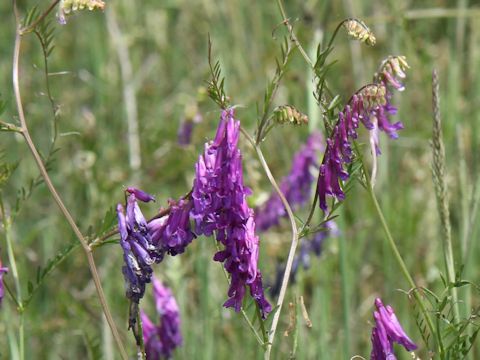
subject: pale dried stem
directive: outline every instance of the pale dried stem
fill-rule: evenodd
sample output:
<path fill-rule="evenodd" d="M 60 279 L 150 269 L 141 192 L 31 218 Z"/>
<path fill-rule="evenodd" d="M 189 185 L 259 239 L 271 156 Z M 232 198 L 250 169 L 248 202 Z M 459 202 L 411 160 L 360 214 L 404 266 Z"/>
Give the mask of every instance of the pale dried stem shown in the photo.
<path fill-rule="evenodd" d="M 15 0 L 13 1 L 17 24 L 13 60 L 13 85 L 16 103 L 23 136 L 29 149 L 32 154 L 42 176 L 52 196 L 84 249 L 92 276 L 102 308 L 113 335 L 117 343 L 118 348 L 123 359 L 128 359 L 121 339 L 109 309 L 94 260 L 93 255 L 86 240 L 79 229 L 55 188 L 44 165 L 41 157 L 30 135 L 25 116 L 21 97 L 19 79 L 19 62 L 22 36 L 22 32 Z"/>

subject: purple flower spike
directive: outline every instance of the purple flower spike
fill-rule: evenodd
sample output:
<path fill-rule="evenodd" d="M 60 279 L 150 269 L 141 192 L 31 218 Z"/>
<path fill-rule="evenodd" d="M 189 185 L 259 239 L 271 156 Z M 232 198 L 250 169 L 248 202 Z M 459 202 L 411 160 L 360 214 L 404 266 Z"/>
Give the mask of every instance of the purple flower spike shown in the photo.
<path fill-rule="evenodd" d="M 417 345 L 409 338 L 401 326 L 391 306 L 384 306 L 380 298 L 376 298 L 375 305 L 378 310 L 374 312 L 375 326 L 372 331 L 372 347 L 371 360 L 382 360 L 386 359 L 391 360 L 395 360 L 396 358 L 393 352 L 393 343 L 397 343 L 403 346 L 408 352 L 417 349 Z"/>
<path fill-rule="evenodd" d="M 4 294 L 3 275 L 8 272 L 8 268 L 7 267 L 3 267 L 2 264 L 1 259 L 0 261 L 0 305 L 1 305 L 4 295 Z"/>
<path fill-rule="evenodd" d="M 234 119 L 234 109 L 223 110 L 214 140 L 206 144 L 204 153 L 200 156 L 196 165 L 196 174 L 192 194 L 193 202 L 192 217 L 195 221 L 195 232 L 199 235 L 215 235 L 217 241 L 224 245 L 224 249 L 215 254 L 214 260 L 223 262 L 226 270 L 231 276 L 231 283 L 228 293 L 229 299 L 225 302 L 224 307 L 233 307 L 236 311 L 240 311 L 246 291 L 245 287 L 248 286 L 253 297 L 259 305 L 264 317 L 271 309 L 270 304 L 264 298 L 260 272 L 257 268 L 259 245 L 259 240 L 255 233 L 254 211 L 247 204 L 246 197 L 252 193 L 250 189 L 243 184 L 242 159 L 240 151 L 237 146 L 240 129 L 240 122 Z"/>
<path fill-rule="evenodd" d="M 155 326 L 145 313 L 141 310 L 141 314 L 143 329 L 143 333 L 147 360 L 154 360 L 167 359 L 171 358 L 174 350 L 181 345 L 183 340 L 180 329 L 180 322 L 179 309 L 175 299 L 170 289 L 166 287 L 157 279 L 153 277 L 153 285 L 156 308 L 158 314 L 160 318 L 160 326 Z"/>
<path fill-rule="evenodd" d="M 124 253 L 124 263 L 123 270 L 126 286 L 126 294 L 128 298 L 137 303 L 138 303 L 143 296 L 145 291 L 145 285 L 151 281 L 152 270 L 151 265 L 162 261 L 164 254 L 163 248 L 154 243 L 150 234 L 148 225 L 137 203 L 136 195 L 132 191 L 127 200 L 126 212 L 121 204 L 117 204 L 117 211 L 118 225 L 120 236 L 120 244 Z"/>
<path fill-rule="evenodd" d="M 152 201 L 155 202 L 155 197 L 139 189 L 132 187 L 128 187 L 125 191 L 131 194 L 134 194 L 137 199 L 143 202 L 148 202 Z"/>
<path fill-rule="evenodd" d="M 311 187 L 314 180 L 312 172 L 314 169 L 318 169 L 318 164 L 317 160 L 319 152 L 323 149 L 323 142 L 322 135 L 318 132 L 313 132 L 308 138 L 306 143 L 295 155 L 293 159 L 290 172 L 280 183 L 280 188 L 290 205 L 295 209 L 305 204 L 309 200 Z M 286 211 L 277 192 L 271 194 L 268 200 L 260 207 L 255 211 L 256 215 L 255 221 L 258 229 L 262 231 L 267 231 L 270 227 L 278 225 L 281 218 L 286 216 Z"/>

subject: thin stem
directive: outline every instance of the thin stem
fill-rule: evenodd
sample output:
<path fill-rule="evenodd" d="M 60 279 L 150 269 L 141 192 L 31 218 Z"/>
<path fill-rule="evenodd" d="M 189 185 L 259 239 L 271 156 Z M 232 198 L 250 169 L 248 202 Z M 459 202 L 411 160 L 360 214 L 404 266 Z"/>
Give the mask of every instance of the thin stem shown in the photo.
<path fill-rule="evenodd" d="M 18 330 L 19 344 L 19 358 L 22 360 L 24 359 L 24 308 L 22 298 L 22 294 L 20 282 L 15 256 L 13 249 L 11 230 L 11 218 L 6 214 L 3 203 L 3 200 L 0 193 L 0 205 L 2 216 L 3 224 L 7 247 L 7 252 L 12 275 L 14 281 L 16 292 L 16 297 L 17 309 L 19 317 L 19 326 Z"/>
<path fill-rule="evenodd" d="M 350 325 L 349 327 L 350 315 L 349 293 L 348 278 L 349 280 L 348 272 L 347 249 L 345 237 L 342 233 L 338 238 L 339 244 L 339 257 L 340 277 L 341 281 L 342 301 L 342 316 L 344 332 L 343 341 L 344 347 L 343 352 L 347 357 L 350 353 Z"/>
<path fill-rule="evenodd" d="M 256 313 L 257 317 L 260 321 L 260 326 L 263 338 L 263 343 L 266 344 L 267 344 L 268 340 L 268 337 L 264 322 L 262 318 L 261 310 L 259 305 L 256 301 L 255 303 L 256 307 Z"/>
<path fill-rule="evenodd" d="M 50 106 L 52 111 L 53 121 L 52 138 L 50 146 L 50 150 L 47 158 L 49 159 L 54 149 L 55 145 L 58 135 L 58 131 L 57 112 L 55 103 L 53 97 L 51 93 L 49 77 L 48 52 L 47 54 L 48 50 L 41 35 L 38 30 L 34 30 L 34 33 L 39 41 L 40 42 L 43 54 L 44 64 L 45 87 L 47 92 L 47 96 L 50 103 Z"/>
<path fill-rule="evenodd" d="M 108 306 L 91 250 L 88 244 L 56 190 L 47 172 L 42 160 L 30 135 L 26 121 L 20 92 L 19 75 L 19 63 L 22 34 L 18 18 L 17 16 L 17 28 L 15 40 L 13 63 L 13 84 L 17 108 L 22 130 L 22 134 L 45 182 L 52 196 L 84 249 L 92 276 L 102 308 L 113 335 L 117 343 L 118 348 L 123 359 L 128 359 L 128 357 Z M 16 1 L 14 0 L 14 5 L 15 13 L 18 15 L 16 8 Z"/>
<path fill-rule="evenodd" d="M 271 90 L 267 89 L 265 102 L 263 106 L 263 115 L 258 127 L 256 139 L 256 143 L 257 145 L 265 138 L 268 133 L 273 127 L 273 125 L 269 126 L 264 132 L 264 129 L 270 119 L 268 116 L 270 108 L 272 104 L 277 91 L 281 80 L 285 72 L 286 67 L 290 58 L 290 55 L 293 49 L 287 41 L 285 52 L 284 52 L 282 64 L 278 66 L 275 76 L 273 78 L 269 87 L 271 86 Z"/>
<path fill-rule="evenodd" d="M 418 288 L 410 274 L 404 261 L 397 247 L 384 216 L 374 192 L 366 165 L 362 157 L 360 155 L 360 159 L 366 181 L 367 189 L 382 227 L 387 238 L 388 243 L 401 270 L 410 287 L 413 291 L 413 295 L 418 304 L 433 337 L 436 338 L 436 331 L 425 305 L 418 291 Z M 357 153 L 359 153 L 358 148 L 356 143 L 354 143 L 355 148 Z"/>
<path fill-rule="evenodd" d="M 287 261 L 277 302 L 277 306 L 269 333 L 268 341 L 265 352 L 265 360 L 270 359 L 271 354 L 271 350 L 277 327 L 290 276 L 295 253 L 298 243 L 298 231 L 294 215 L 288 202 L 278 186 L 274 177 L 273 176 L 265 159 L 262 151 L 259 146 L 255 145 L 253 138 L 244 129 L 240 128 L 242 133 L 254 147 L 257 153 L 257 155 L 266 174 L 270 182 L 280 198 L 285 208 L 291 224 L 292 234 L 292 240 L 290 250 L 288 256 Z"/>
<path fill-rule="evenodd" d="M 137 339 L 138 355 L 138 359 L 145 360 L 146 358 L 145 346 L 144 342 L 143 333 L 142 319 L 141 321 L 140 311 L 137 311 L 137 333 L 136 335 Z"/>
<path fill-rule="evenodd" d="M 281 0 L 277 0 L 277 5 L 283 19 L 283 22 L 287 28 L 289 33 L 292 40 L 298 48 L 305 60 L 312 68 L 314 68 L 314 64 L 310 59 L 308 55 L 302 46 L 295 34 L 287 16 L 282 2 Z"/>
<path fill-rule="evenodd" d="M 53 0 L 52 2 L 45 12 L 43 13 L 29 25 L 27 27 L 21 28 L 20 26 L 19 31 L 20 35 L 23 35 L 28 33 L 34 30 L 39 23 L 44 20 L 44 19 L 55 7 L 60 1 L 61 0 Z"/>

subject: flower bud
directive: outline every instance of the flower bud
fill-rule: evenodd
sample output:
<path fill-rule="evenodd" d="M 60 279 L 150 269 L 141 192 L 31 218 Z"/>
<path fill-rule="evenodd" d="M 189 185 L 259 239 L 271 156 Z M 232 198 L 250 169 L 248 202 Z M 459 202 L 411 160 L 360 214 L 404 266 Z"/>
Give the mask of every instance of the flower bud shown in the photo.
<path fill-rule="evenodd" d="M 273 116 L 274 120 L 279 124 L 283 124 L 288 123 L 295 125 L 303 125 L 308 124 L 308 116 L 303 113 L 299 111 L 294 107 L 290 105 L 282 105 L 274 109 Z"/>

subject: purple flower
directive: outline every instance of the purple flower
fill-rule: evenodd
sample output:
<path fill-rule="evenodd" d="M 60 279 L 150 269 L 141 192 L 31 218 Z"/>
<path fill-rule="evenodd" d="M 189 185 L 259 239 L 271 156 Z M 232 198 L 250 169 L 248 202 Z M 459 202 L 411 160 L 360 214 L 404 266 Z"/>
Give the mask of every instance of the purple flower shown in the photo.
<path fill-rule="evenodd" d="M 138 206 L 136 194 L 132 192 L 127 199 L 126 214 L 121 204 L 117 205 L 118 226 L 120 235 L 120 241 L 124 254 L 124 261 L 123 272 L 126 284 L 126 294 L 128 298 L 137 303 L 143 297 L 145 290 L 145 284 L 150 282 L 152 273 L 151 264 L 162 262 L 164 254 L 163 248 L 157 243 L 153 241 L 148 229 L 147 222 Z"/>
<path fill-rule="evenodd" d="M 313 132 L 308 138 L 306 143 L 294 156 L 290 172 L 287 176 L 283 178 L 280 184 L 280 188 L 290 205 L 295 209 L 305 204 L 310 197 L 311 186 L 314 180 L 312 173 L 312 169 L 318 169 L 318 165 L 317 160 L 319 151 L 322 149 L 322 135 L 318 132 Z M 257 228 L 264 232 L 272 226 L 278 225 L 280 218 L 286 217 L 286 211 L 278 195 L 275 191 L 264 204 L 256 210 L 256 219 Z"/>
<path fill-rule="evenodd" d="M 2 264 L 1 259 L 0 261 L 0 305 L 1 305 L 4 295 L 4 294 L 3 275 L 8 272 L 8 268 L 7 267 L 3 267 Z"/>
<path fill-rule="evenodd" d="M 242 159 L 240 151 L 237 146 L 239 136 L 240 122 L 234 119 L 234 109 L 228 109 L 223 111 L 216 135 L 213 141 L 206 143 L 204 153 L 199 158 L 196 164 L 196 176 L 194 182 L 192 194 L 193 202 L 192 216 L 196 224 L 196 234 L 209 236 L 214 234 L 217 241 L 224 245 L 224 249 L 215 254 L 214 260 L 223 262 L 225 268 L 232 278 L 228 293 L 229 299 L 225 302 L 224 307 L 233 307 L 236 311 L 240 311 L 246 291 L 245 287 L 249 285 L 251 294 L 258 304 L 264 317 L 271 311 L 271 306 L 264 298 L 260 272 L 257 268 L 259 245 L 259 240 L 255 233 L 254 211 L 247 205 L 246 198 L 251 193 L 250 189 L 243 184 Z"/>
<path fill-rule="evenodd" d="M 148 360 L 154 360 L 167 359 L 171 357 L 174 350 L 181 345 L 183 341 L 180 328 L 180 320 L 179 309 L 175 299 L 170 289 L 166 287 L 157 279 L 153 277 L 153 287 L 157 313 L 159 314 L 160 322 L 159 326 L 154 325 L 145 313 L 141 310 L 141 315 L 146 355 Z"/>
<path fill-rule="evenodd" d="M 155 197 L 137 188 L 131 187 L 127 187 L 126 192 L 131 193 L 129 194 L 134 194 L 137 199 L 143 202 L 149 202 L 151 201 L 155 202 Z"/>
<path fill-rule="evenodd" d="M 383 131 L 392 139 L 398 138 L 398 130 L 404 129 L 402 122 L 390 123 L 389 116 L 396 114 L 396 108 L 392 106 L 390 102 L 393 95 L 391 89 L 403 90 L 403 86 L 396 78 L 404 76 L 403 69 L 408 66 L 403 57 L 390 57 L 382 65 L 380 75 L 375 75 L 375 82 L 364 87 L 354 94 L 343 110 L 338 116 L 338 120 L 327 142 L 326 150 L 320 168 L 317 186 L 320 207 L 324 212 L 328 212 L 327 196 L 333 197 L 338 201 L 342 201 L 345 196 L 341 184 L 348 179 L 349 175 L 345 168 L 352 160 L 352 151 L 351 142 L 358 137 L 357 131 L 360 121 L 370 132 L 375 154 L 380 154 L 378 139 L 378 130 Z"/>
<path fill-rule="evenodd" d="M 399 322 L 391 306 L 384 306 L 380 298 L 376 298 L 375 305 L 378 310 L 374 312 L 375 326 L 372 331 L 372 347 L 371 360 L 382 360 L 386 359 L 391 360 L 395 360 L 396 358 L 393 352 L 393 343 L 397 343 L 403 346 L 408 352 L 417 349 L 417 345 L 408 337 Z"/>
<path fill-rule="evenodd" d="M 186 201 L 182 199 L 177 202 L 170 200 L 169 203 L 171 210 L 167 220 L 164 225 L 162 236 L 162 242 L 165 252 L 174 256 L 183 253 L 185 249 L 191 242 L 195 238 L 195 234 L 191 230 L 189 216 L 193 205 L 192 201 Z"/>

